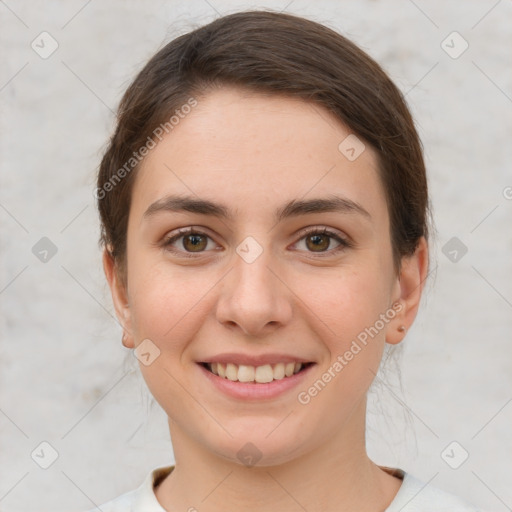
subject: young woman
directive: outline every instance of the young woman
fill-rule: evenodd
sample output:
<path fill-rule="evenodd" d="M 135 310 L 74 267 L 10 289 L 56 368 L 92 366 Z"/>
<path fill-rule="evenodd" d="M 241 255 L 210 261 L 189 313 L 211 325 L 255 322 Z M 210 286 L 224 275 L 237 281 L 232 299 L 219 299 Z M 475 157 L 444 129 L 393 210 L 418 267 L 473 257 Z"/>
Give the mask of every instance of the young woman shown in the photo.
<path fill-rule="evenodd" d="M 428 269 L 428 192 L 421 143 L 402 95 L 377 63 L 347 39 L 324 26 L 293 15 L 254 11 L 224 16 L 169 43 L 151 59 L 129 87 L 120 104 L 117 126 L 101 163 L 96 194 L 101 217 L 104 267 L 127 348 L 134 349 L 150 391 L 167 414 L 176 464 L 154 469 L 139 488 L 101 505 L 102 512 L 125 511 L 345 511 L 372 512 L 476 510 L 459 499 L 423 483 L 401 469 L 378 466 L 368 458 L 365 446 L 366 395 L 379 366 L 386 343 L 399 344 L 415 319 Z"/>

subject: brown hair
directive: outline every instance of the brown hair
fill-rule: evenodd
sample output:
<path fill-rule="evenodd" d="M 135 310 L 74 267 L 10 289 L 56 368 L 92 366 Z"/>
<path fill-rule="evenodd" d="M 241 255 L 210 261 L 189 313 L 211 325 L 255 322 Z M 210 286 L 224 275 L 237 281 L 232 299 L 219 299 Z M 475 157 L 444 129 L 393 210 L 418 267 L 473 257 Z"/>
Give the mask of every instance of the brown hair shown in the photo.
<path fill-rule="evenodd" d="M 195 96 L 200 97 L 213 87 L 230 85 L 270 94 L 280 94 L 314 102 L 330 111 L 359 137 L 375 148 L 379 156 L 380 177 L 384 186 L 390 219 L 391 238 L 395 267 L 399 269 L 401 257 L 414 253 L 421 236 L 428 237 L 428 196 L 426 175 L 421 143 L 403 95 L 377 63 L 348 39 L 323 25 L 294 15 L 263 11 L 246 11 L 225 16 L 173 40 L 154 55 L 140 72 L 124 94 L 119 107 L 116 128 L 100 164 L 96 193 L 102 226 L 100 243 L 107 248 L 124 275 L 127 226 L 134 177 L 143 147 L 155 142 L 155 129 L 165 123 Z"/>

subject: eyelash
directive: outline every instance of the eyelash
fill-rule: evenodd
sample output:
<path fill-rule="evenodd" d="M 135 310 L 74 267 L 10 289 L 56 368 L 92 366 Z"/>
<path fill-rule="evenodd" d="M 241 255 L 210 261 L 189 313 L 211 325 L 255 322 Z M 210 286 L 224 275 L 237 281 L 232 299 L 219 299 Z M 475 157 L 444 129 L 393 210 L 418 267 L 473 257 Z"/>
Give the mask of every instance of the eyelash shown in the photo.
<path fill-rule="evenodd" d="M 303 232 L 300 241 L 309 236 L 316 235 L 326 235 L 333 239 L 341 245 L 333 249 L 317 253 L 309 251 L 311 254 L 315 254 L 321 257 L 330 256 L 337 253 L 342 250 L 353 247 L 353 244 L 346 239 L 341 237 L 339 234 L 326 228 L 314 228 L 307 231 Z M 201 251 L 196 253 L 178 250 L 177 250 L 171 246 L 174 242 L 187 235 L 199 235 L 212 239 L 209 235 L 199 230 L 192 228 L 183 228 L 173 235 L 169 237 L 165 238 L 162 245 L 165 249 L 175 254 L 178 254 L 189 258 L 193 258 L 203 253 L 207 251 Z"/>

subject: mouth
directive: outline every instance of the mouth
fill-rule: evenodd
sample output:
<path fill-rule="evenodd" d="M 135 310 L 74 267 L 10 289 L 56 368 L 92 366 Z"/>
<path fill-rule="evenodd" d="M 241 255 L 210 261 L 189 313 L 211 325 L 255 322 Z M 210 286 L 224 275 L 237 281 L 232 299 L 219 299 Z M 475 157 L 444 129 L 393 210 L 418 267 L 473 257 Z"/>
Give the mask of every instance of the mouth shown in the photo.
<path fill-rule="evenodd" d="M 299 373 L 303 372 L 313 364 L 312 362 L 305 363 L 301 362 L 284 362 L 273 364 L 266 364 L 258 366 L 254 366 L 230 363 L 210 362 L 198 363 L 211 373 L 221 378 L 234 382 L 261 384 L 266 384 L 280 380 L 286 380 Z"/>

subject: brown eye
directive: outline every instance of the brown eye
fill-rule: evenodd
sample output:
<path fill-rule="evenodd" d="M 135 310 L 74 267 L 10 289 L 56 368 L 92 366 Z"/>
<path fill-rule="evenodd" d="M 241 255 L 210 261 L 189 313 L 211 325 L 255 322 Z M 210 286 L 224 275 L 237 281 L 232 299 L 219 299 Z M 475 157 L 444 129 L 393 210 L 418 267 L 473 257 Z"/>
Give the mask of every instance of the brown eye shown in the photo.
<path fill-rule="evenodd" d="M 191 252 L 199 252 L 205 249 L 207 245 L 207 237 L 200 234 L 190 234 L 184 236 L 182 244 L 184 249 Z"/>
<path fill-rule="evenodd" d="M 167 237 L 165 239 L 162 243 L 163 249 L 180 256 L 191 257 L 195 254 L 207 253 L 210 248 L 208 243 L 215 245 L 210 237 L 206 234 L 190 228 L 186 228 L 178 231 L 178 233 Z"/>
<path fill-rule="evenodd" d="M 296 243 L 299 245 L 304 244 L 305 249 L 300 249 L 310 253 L 315 253 L 321 256 L 329 256 L 348 248 L 353 247 L 351 243 L 336 232 L 326 229 L 328 228 L 319 229 L 317 228 L 305 233 L 305 235 Z M 335 243 L 334 247 L 331 247 L 333 242 Z"/>
<path fill-rule="evenodd" d="M 329 247 L 331 240 L 329 236 L 322 234 L 313 234 L 306 237 L 306 246 L 314 252 L 321 252 L 327 250 Z"/>

